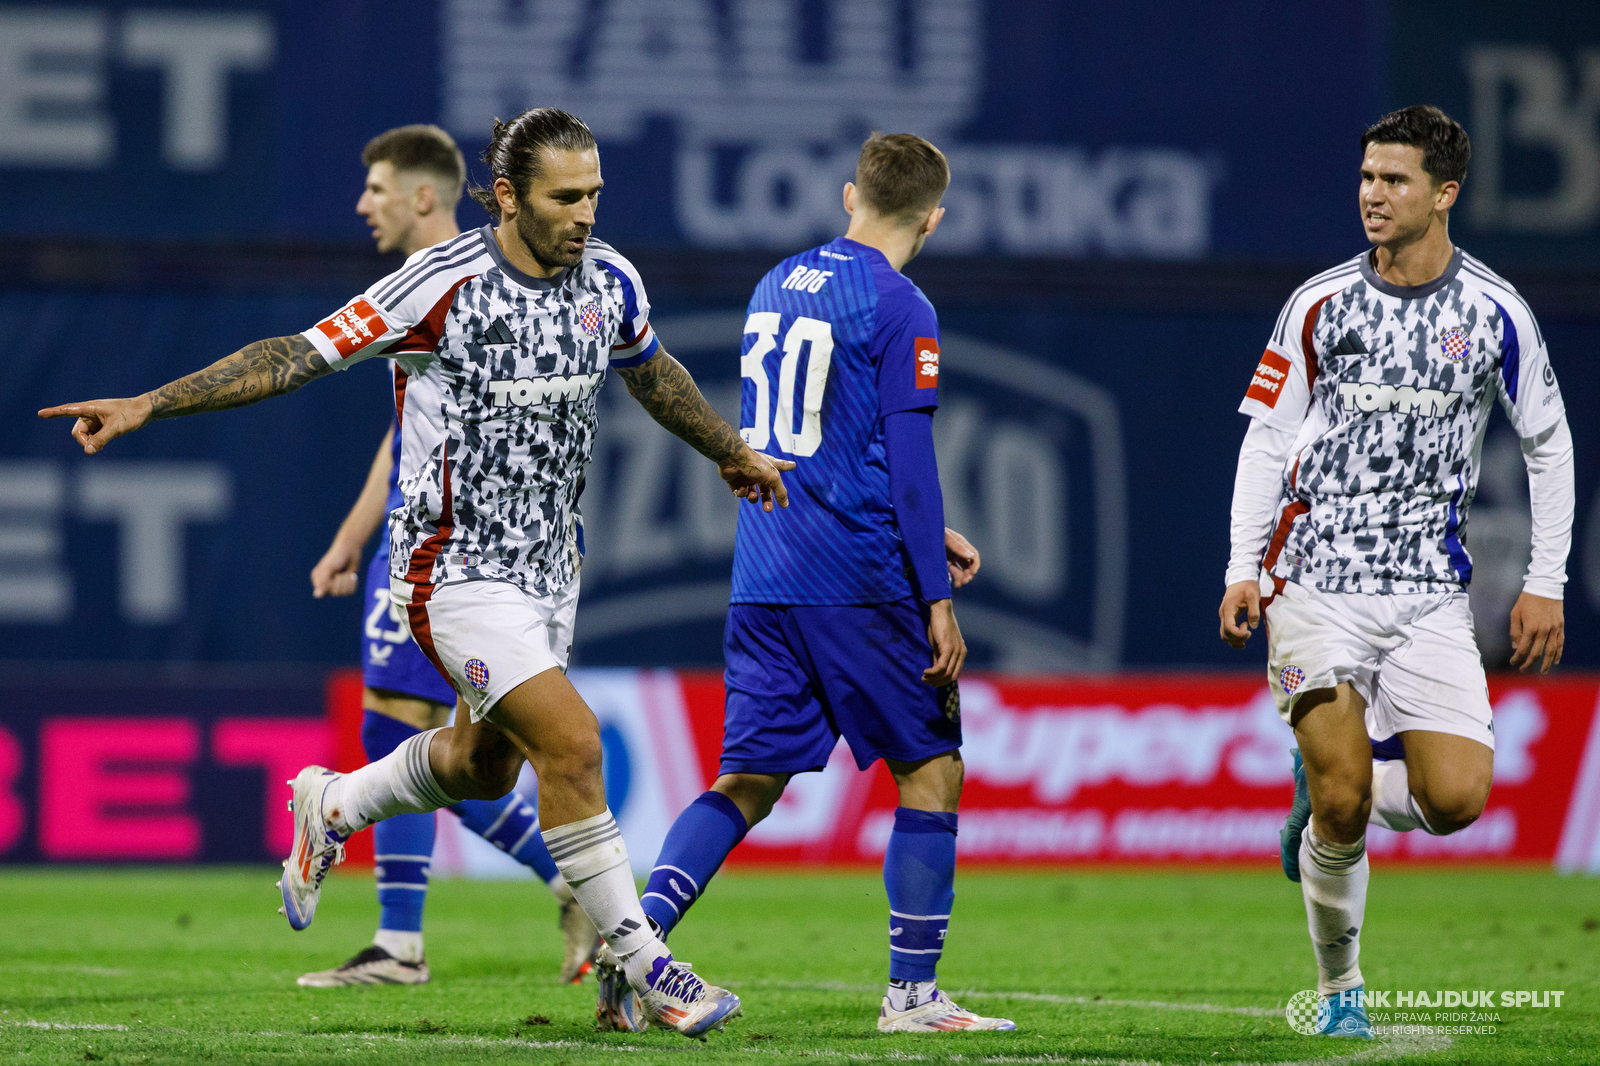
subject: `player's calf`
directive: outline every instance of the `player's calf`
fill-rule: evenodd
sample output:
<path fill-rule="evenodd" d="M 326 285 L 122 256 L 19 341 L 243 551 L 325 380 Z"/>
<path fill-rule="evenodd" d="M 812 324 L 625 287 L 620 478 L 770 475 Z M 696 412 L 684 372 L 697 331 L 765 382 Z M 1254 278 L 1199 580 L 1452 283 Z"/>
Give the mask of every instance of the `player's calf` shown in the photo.
<path fill-rule="evenodd" d="M 483 722 L 462 724 L 458 716 L 458 725 L 437 733 L 430 749 L 431 767 L 441 788 L 456 800 L 497 800 L 509 794 L 514 788 L 524 760 L 523 754 L 513 741 L 498 729 Z"/>

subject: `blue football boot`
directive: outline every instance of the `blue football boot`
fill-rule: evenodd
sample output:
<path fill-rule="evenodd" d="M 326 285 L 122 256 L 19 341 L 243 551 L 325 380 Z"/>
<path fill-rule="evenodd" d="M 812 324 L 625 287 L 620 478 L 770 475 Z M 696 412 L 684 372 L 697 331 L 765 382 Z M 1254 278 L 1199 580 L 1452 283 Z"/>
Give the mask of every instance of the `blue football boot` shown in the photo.
<path fill-rule="evenodd" d="M 1320 1031 L 1322 1035 L 1373 1040 L 1374 1033 L 1362 1000 L 1363 985 L 1353 989 L 1327 997 L 1330 1012 L 1327 1023 Z"/>
<path fill-rule="evenodd" d="M 1295 788 L 1292 806 L 1280 835 L 1280 858 L 1285 877 L 1294 882 L 1300 882 L 1299 855 L 1301 840 L 1312 813 L 1309 798 L 1308 784 L 1299 749 L 1291 749 Z"/>

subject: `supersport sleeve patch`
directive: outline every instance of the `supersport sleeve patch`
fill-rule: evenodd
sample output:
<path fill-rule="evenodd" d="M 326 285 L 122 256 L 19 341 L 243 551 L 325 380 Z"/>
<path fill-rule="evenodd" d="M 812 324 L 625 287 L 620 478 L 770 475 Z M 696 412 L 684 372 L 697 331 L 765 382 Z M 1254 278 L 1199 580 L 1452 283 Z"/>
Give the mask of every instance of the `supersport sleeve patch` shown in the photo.
<path fill-rule="evenodd" d="M 915 389 L 936 389 L 939 382 L 939 341 L 937 337 L 915 337 L 913 342 L 915 365 Z"/>
<path fill-rule="evenodd" d="M 333 315 L 319 323 L 304 334 L 331 365 L 348 360 L 363 349 L 379 340 L 389 332 L 389 327 L 374 306 L 364 297 L 358 297 Z"/>
<path fill-rule="evenodd" d="M 1289 360 L 1268 348 L 1263 354 L 1246 392 L 1246 400 L 1255 400 L 1270 408 L 1275 408 L 1292 368 Z"/>

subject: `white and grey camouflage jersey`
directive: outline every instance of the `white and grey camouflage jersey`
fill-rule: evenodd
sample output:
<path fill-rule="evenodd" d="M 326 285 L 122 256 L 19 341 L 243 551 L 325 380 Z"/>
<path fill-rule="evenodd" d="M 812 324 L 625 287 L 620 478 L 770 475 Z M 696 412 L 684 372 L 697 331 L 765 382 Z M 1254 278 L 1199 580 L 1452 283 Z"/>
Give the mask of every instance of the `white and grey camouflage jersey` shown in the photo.
<path fill-rule="evenodd" d="M 596 395 L 610 366 L 639 366 L 660 348 L 648 322 L 649 305 L 639 275 L 628 261 L 604 243 L 590 237 L 582 263 L 553 278 L 531 277 L 508 262 L 488 226 L 412 255 L 401 268 L 304 334 L 333 368 L 344 368 L 377 354 L 392 357 L 402 445 L 399 484 L 404 501 L 390 516 L 391 576 L 424 587 L 464 579 L 501 579 L 545 595 L 565 587 L 577 569 L 576 495 L 596 431 Z"/>
<path fill-rule="evenodd" d="M 1367 252 L 1308 281 L 1286 303 L 1239 410 L 1298 436 L 1283 472 L 1284 495 L 1262 564 L 1267 573 L 1323 591 L 1378 594 L 1433 592 L 1462 587 L 1471 580 L 1472 564 L 1467 547 L 1467 517 L 1479 474 L 1479 454 L 1493 399 L 1498 398 L 1521 437 L 1536 437 L 1563 418 L 1563 403 L 1541 333 L 1528 306 L 1509 283 L 1457 248 L 1444 274 L 1424 286 L 1398 287 L 1378 277 Z"/>

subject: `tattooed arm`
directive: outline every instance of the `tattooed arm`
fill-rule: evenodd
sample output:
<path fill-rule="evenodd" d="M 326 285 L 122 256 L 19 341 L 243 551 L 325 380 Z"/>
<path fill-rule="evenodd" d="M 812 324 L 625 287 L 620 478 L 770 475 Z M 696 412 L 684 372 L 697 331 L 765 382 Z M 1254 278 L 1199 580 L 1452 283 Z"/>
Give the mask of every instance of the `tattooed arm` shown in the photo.
<path fill-rule="evenodd" d="M 38 411 L 42 418 L 77 416 L 72 434 L 88 454 L 96 454 L 114 437 L 135 431 L 151 421 L 249 405 L 272 396 L 293 392 L 306 382 L 331 372 L 325 360 L 302 335 L 258 341 L 206 368 L 138 397 L 66 404 Z"/>
<path fill-rule="evenodd" d="M 788 498 L 779 471 L 794 469 L 794 462 L 773 459 L 751 449 L 738 434 L 709 404 L 686 369 L 664 349 L 639 366 L 616 369 L 629 391 L 657 422 L 718 465 L 719 472 L 735 495 L 759 503 L 770 513 L 774 500 L 779 506 L 788 507 Z"/>

